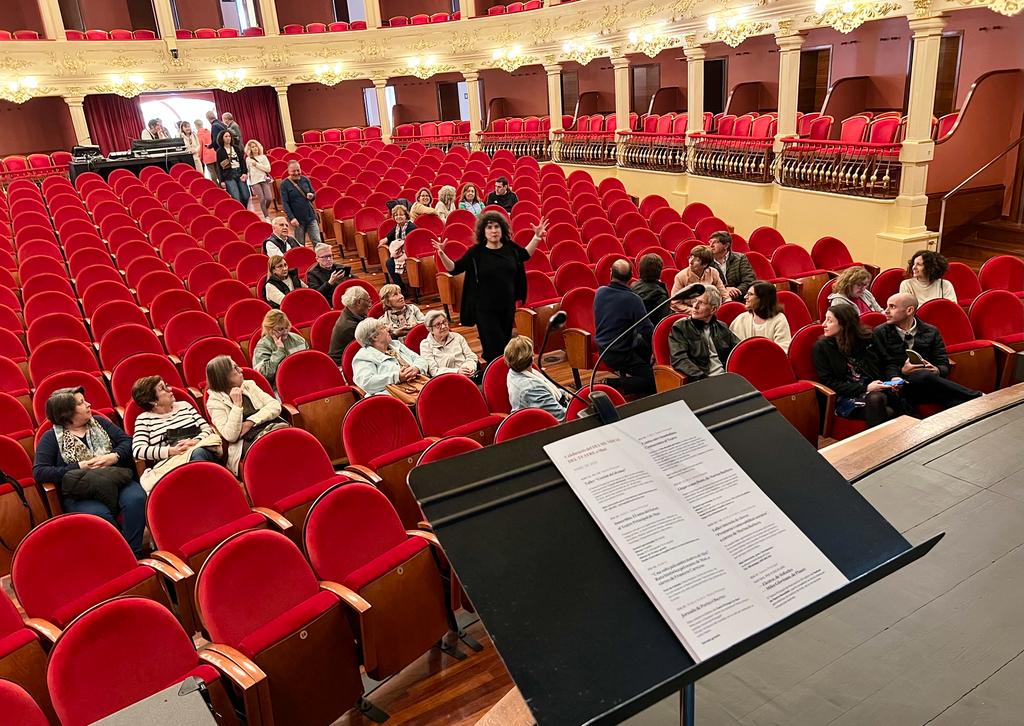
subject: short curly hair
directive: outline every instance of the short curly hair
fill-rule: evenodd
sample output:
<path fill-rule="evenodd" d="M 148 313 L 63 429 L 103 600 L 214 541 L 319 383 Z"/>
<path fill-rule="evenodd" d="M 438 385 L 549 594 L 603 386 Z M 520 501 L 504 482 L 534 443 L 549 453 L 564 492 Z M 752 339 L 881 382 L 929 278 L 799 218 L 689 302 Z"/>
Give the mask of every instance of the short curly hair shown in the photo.
<path fill-rule="evenodd" d="M 505 244 L 512 242 L 512 237 L 511 230 L 508 218 L 503 214 L 496 211 L 489 211 L 481 214 L 477 221 L 475 232 L 477 244 L 482 245 L 486 244 L 485 230 L 488 224 L 495 223 L 501 227 L 502 233 L 502 243 Z"/>
<path fill-rule="evenodd" d="M 930 284 L 931 283 L 943 277 L 948 269 L 949 264 L 946 258 L 942 255 L 936 252 L 929 250 L 919 250 L 912 255 L 908 262 L 907 272 L 909 276 L 913 277 L 913 268 L 914 262 L 918 257 L 922 258 L 925 276 Z"/>

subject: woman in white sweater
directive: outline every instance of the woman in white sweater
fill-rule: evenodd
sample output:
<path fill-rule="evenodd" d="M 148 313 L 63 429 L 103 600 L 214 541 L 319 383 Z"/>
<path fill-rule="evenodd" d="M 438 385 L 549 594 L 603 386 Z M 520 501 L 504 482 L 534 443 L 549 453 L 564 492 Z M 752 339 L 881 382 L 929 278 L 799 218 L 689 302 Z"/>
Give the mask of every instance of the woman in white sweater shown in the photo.
<path fill-rule="evenodd" d="M 787 352 L 791 341 L 791 333 L 789 324 L 778 301 L 776 288 L 773 284 L 763 281 L 756 281 L 748 290 L 744 299 L 746 312 L 735 318 L 730 326 L 730 330 L 741 340 L 753 337 L 764 337 L 774 341 Z"/>
<path fill-rule="evenodd" d="M 280 417 L 281 405 L 279 401 L 265 392 L 253 381 L 245 380 L 241 369 L 227 354 L 213 358 L 207 365 L 206 374 L 209 393 L 206 405 L 211 421 L 227 446 L 227 466 L 234 474 L 238 475 L 241 460 L 251 444 L 265 433 L 289 425 Z"/>
<path fill-rule="evenodd" d="M 949 266 L 948 262 L 945 257 L 938 253 L 928 250 L 920 250 L 911 257 L 908 264 L 907 272 L 911 277 L 902 281 L 898 291 L 916 296 L 919 306 L 932 299 L 944 298 L 957 303 L 957 299 L 953 284 L 943 277 Z"/>
<path fill-rule="evenodd" d="M 432 377 L 443 373 L 454 372 L 473 378 L 477 378 L 478 368 L 477 357 L 463 336 L 451 330 L 447 317 L 442 310 L 434 310 L 426 313 L 424 323 L 429 333 L 420 344 L 420 354 L 428 364 L 428 375 Z"/>
<path fill-rule="evenodd" d="M 252 196 L 258 200 L 264 220 L 269 222 L 269 206 L 273 198 L 273 192 L 271 175 L 271 164 L 262 146 L 258 141 L 252 139 L 245 145 L 245 154 L 248 171 L 248 182 Z"/>

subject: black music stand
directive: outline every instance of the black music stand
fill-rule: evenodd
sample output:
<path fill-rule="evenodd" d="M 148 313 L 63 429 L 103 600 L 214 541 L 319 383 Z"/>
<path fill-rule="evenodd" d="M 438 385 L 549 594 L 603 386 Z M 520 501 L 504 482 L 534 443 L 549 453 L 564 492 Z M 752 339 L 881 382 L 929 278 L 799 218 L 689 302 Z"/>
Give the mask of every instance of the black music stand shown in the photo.
<path fill-rule="evenodd" d="M 734 459 L 850 581 L 847 585 L 710 659 L 696 665 L 542 449 L 543 445 L 602 424 L 591 417 L 412 470 L 408 480 L 508 669 L 539 725 L 612 724 L 639 712 L 840 601 L 926 554 L 943 534 L 913 547 L 743 378 L 729 373 L 625 405 L 617 409 L 622 418 L 683 399 Z"/>

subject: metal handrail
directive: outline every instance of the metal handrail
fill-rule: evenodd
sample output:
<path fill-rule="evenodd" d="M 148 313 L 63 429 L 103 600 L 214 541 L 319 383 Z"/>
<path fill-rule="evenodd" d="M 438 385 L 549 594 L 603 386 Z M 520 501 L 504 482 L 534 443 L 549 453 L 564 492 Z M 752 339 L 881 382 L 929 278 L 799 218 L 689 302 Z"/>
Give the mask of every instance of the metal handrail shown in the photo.
<path fill-rule="evenodd" d="M 936 247 L 936 252 L 941 252 L 941 246 L 944 227 L 944 219 L 946 211 L 947 201 L 967 184 L 984 171 L 1007 154 L 1012 151 L 1024 141 L 1024 135 L 1019 137 L 995 157 L 972 173 L 959 184 L 943 196 L 941 201 L 939 225 L 937 234 Z"/>

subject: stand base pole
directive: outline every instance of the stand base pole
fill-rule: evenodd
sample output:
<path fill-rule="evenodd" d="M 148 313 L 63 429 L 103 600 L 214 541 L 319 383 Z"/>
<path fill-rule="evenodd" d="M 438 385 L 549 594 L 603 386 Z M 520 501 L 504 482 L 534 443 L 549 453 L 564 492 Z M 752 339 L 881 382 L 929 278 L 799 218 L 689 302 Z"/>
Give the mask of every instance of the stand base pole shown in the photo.
<path fill-rule="evenodd" d="M 681 726 L 694 726 L 695 720 L 695 688 L 694 684 L 688 684 L 680 693 L 680 722 Z"/>

